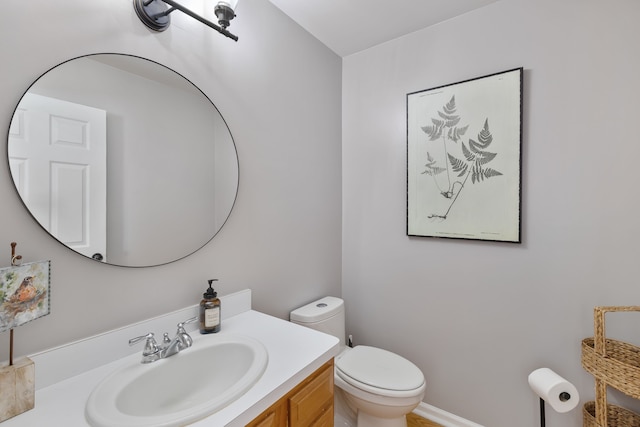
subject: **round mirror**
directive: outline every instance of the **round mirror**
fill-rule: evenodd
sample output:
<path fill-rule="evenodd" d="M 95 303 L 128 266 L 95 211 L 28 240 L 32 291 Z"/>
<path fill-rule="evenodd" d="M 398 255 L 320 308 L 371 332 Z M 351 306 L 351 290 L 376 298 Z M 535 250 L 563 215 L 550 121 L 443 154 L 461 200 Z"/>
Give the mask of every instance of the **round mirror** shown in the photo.
<path fill-rule="evenodd" d="M 198 250 L 215 236 L 227 219 L 235 202 L 239 179 L 237 152 L 230 131 L 216 107 L 199 89 L 181 75 L 162 65 L 139 57 L 117 54 L 95 54 L 69 60 L 49 70 L 31 85 L 15 109 L 8 135 L 8 160 L 13 181 L 25 206 L 40 225 L 64 245 L 85 256 L 114 265 L 136 267 L 161 265 L 180 259 Z"/>

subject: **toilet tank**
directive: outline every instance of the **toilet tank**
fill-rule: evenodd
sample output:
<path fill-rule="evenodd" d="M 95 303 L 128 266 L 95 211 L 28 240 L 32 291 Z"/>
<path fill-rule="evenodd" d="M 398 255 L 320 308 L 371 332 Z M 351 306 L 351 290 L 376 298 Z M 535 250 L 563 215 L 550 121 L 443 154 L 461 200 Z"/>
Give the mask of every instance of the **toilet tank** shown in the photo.
<path fill-rule="evenodd" d="M 345 345 L 345 322 L 344 301 L 340 298 L 328 296 L 296 309 L 290 313 L 290 321 L 337 337 L 340 341 L 340 345 Z"/>

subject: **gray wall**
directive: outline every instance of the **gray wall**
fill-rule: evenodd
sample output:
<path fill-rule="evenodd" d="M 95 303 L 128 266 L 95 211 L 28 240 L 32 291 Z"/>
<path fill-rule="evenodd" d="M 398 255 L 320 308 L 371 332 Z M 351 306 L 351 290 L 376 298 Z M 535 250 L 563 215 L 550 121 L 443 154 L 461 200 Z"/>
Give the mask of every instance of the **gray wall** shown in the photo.
<path fill-rule="evenodd" d="M 289 20 L 266 0 L 245 0 L 240 3 L 231 30 L 240 36 L 238 44 L 179 12 L 174 13 L 172 27 L 161 34 L 151 32 L 137 19 L 130 0 L 5 1 L 0 15 L 2 71 L 0 82 L 0 127 L 6 134 L 13 110 L 27 87 L 43 72 L 62 61 L 88 53 L 105 52 L 126 53 L 146 57 L 170 67 L 191 80 L 216 104 L 232 131 L 237 147 L 240 165 L 240 187 L 234 211 L 220 234 L 199 252 L 183 260 L 160 267 L 133 269 L 102 265 L 75 254 L 49 237 L 25 211 L 12 184 L 6 162 L 0 162 L 0 197 L 3 201 L 0 213 L 0 259 L 6 259 L 0 266 L 9 265 L 10 241 L 18 241 L 18 251 L 26 261 L 52 259 L 52 314 L 15 330 L 16 357 L 200 302 L 208 278 L 219 278 L 218 290 L 222 295 L 246 288 L 254 289 L 254 307 L 285 319 L 290 309 L 323 294 L 340 294 L 341 248 L 341 150 L 341 59 Z M 184 4 L 214 20 L 212 7 L 205 12 L 201 1 L 187 0 Z M 0 334 L 0 361 L 8 358 L 8 332 Z"/>
<path fill-rule="evenodd" d="M 593 380 L 580 366 L 580 341 L 593 333 L 592 309 L 597 305 L 631 305 L 640 303 L 640 288 L 637 281 L 640 194 L 637 189 L 637 160 L 640 155 L 637 126 L 640 109 L 640 58 L 638 54 L 640 3 L 633 0 L 606 2 L 591 0 L 503 0 L 489 6 L 343 59 L 343 294 L 347 303 L 347 323 L 357 342 L 387 347 L 415 361 L 427 376 L 426 402 L 489 427 L 533 427 L 538 425 L 538 399 L 528 387 L 527 376 L 532 370 L 546 365 L 574 383 L 585 400 L 593 399 Z M 524 67 L 524 108 L 522 245 L 410 237 L 405 236 L 406 216 L 406 94 L 520 66 Z M 609 335 L 627 334 L 638 343 L 638 316 L 614 314 Z M 560 415 L 547 408 L 548 426 L 582 426 L 580 410 Z"/>

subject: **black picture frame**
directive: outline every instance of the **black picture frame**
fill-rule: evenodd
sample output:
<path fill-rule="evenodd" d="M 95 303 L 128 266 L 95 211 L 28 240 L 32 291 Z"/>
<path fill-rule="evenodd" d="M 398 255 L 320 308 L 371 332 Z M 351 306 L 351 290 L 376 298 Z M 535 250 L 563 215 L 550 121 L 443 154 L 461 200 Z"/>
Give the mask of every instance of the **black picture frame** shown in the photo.
<path fill-rule="evenodd" d="M 407 236 L 417 236 L 521 243 L 522 117 L 523 67 L 521 67 L 407 94 Z"/>

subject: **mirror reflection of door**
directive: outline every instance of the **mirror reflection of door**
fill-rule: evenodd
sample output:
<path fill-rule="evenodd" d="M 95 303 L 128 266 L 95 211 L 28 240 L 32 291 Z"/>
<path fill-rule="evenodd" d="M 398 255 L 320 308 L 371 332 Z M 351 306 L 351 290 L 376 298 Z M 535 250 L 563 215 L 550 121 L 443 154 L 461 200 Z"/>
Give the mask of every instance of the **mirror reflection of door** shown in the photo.
<path fill-rule="evenodd" d="M 60 237 L 40 212 L 33 212 L 33 198 L 26 194 L 24 172 L 20 163 L 26 156 L 17 156 L 21 125 L 25 111 L 21 99 L 14 112 L 13 131 L 8 140 L 8 152 L 14 156 L 9 165 L 18 191 L 27 209 L 53 237 L 60 241 L 74 241 L 73 245 L 64 245 L 85 256 L 99 259 L 101 254 L 105 263 L 118 266 L 141 267 L 161 265 L 181 259 L 204 247 L 218 232 L 228 219 L 236 199 L 239 181 L 239 162 L 233 138 L 223 117 L 208 97 L 185 77 L 163 65 L 140 57 L 118 54 L 90 54 L 63 62 L 44 73 L 27 90 L 26 95 L 35 94 L 96 108 L 106 111 L 106 175 L 106 251 L 83 248 L 88 243 L 95 244 L 97 236 L 85 228 L 71 227 L 80 224 L 79 217 L 88 222 L 83 226 L 93 225 L 98 221 L 79 208 L 73 210 L 71 215 L 55 220 L 53 225 L 61 229 L 60 222 L 66 221 L 65 237 Z M 83 182 L 79 169 L 69 168 L 65 171 L 67 179 L 80 186 Z M 67 132 L 82 135 L 83 126 L 73 128 L 71 120 L 65 123 Z M 90 166 L 87 184 L 94 184 L 94 169 Z M 73 160 L 59 160 L 60 166 L 69 164 Z M 74 185 L 66 184 L 62 187 L 71 191 Z M 88 204 L 86 209 L 96 210 Z"/>
<path fill-rule="evenodd" d="M 90 258 L 99 253 L 106 262 L 106 111 L 35 94 L 25 94 L 11 124 L 9 135 L 9 157 L 11 173 L 18 192 L 36 220 L 48 231 L 64 244 Z"/>

